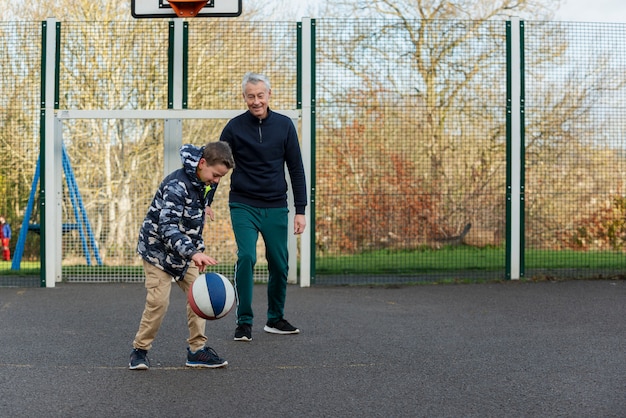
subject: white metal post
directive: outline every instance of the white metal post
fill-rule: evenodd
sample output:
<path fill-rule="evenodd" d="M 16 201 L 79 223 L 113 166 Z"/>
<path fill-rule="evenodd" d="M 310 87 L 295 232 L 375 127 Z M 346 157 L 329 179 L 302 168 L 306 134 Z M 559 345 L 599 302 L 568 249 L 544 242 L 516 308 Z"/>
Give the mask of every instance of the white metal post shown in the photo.
<path fill-rule="evenodd" d="M 297 271 L 297 237 L 293 234 L 294 226 L 294 222 L 295 210 L 290 218 L 290 221 L 288 227 L 287 243 L 288 251 L 288 267 L 289 265 L 287 282 L 291 284 L 296 284 L 298 280 Z M 295 201 L 291 184 L 291 179 L 287 168 L 285 164 L 285 175 L 288 188 L 287 203 L 290 210 L 294 209 L 294 203 Z M 293 120 L 297 130 L 297 119 Z"/>
<path fill-rule="evenodd" d="M 514 16 L 511 20 L 511 114 L 511 218 L 511 232 L 510 279 L 515 280 L 520 279 L 521 263 L 521 227 L 522 223 L 521 216 L 521 194 L 522 152 L 521 123 L 521 66 L 520 19 Z"/>
<path fill-rule="evenodd" d="M 46 287 L 54 287 L 56 282 L 62 281 L 61 264 L 62 228 L 61 206 L 62 196 L 62 137 L 57 133 L 61 131 L 60 124 L 55 123 L 55 107 L 56 63 L 56 26 L 57 20 L 49 17 L 46 21 L 46 48 L 45 103 L 44 133 L 45 137 L 45 153 L 43 157 L 45 162 L 44 185 L 45 206 L 43 210 L 45 215 L 44 243 L 45 247 L 45 281 Z"/>
<path fill-rule="evenodd" d="M 182 109 L 183 99 L 183 60 L 184 20 L 179 18 L 174 18 L 172 21 L 174 25 L 174 37 L 173 60 L 173 109 Z"/>
<path fill-rule="evenodd" d="M 179 18 L 174 18 L 172 21 L 174 25 L 173 55 L 172 82 L 173 89 L 172 96 L 172 108 L 180 111 L 183 107 L 183 38 L 184 40 L 183 28 L 184 20 Z M 183 128 L 181 119 L 164 119 L 164 175 L 167 175 L 173 171 L 181 167 L 179 152 L 182 142 Z"/>
<path fill-rule="evenodd" d="M 163 142 L 164 152 L 163 158 L 164 160 L 164 175 L 166 176 L 182 166 L 179 152 L 182 145 L 182 119 L 168 119 L 164 119 L 164 144 Z"/>
<path fill-rule="evenodd" d="M 312 84 L 313 82 L 311 68 L 312 64 L 312 50 L 311 46 L 312 18 L 302 18 L 302 124 L 301 140 L 303 159 L 305 174 L 308 184 L 311 185 L 312 175 L 312 137 L 311 132 L 313 116 L 312 109 Z M 301 237 L 300 266 L 300 287 L 308 287 L 311 285 L 311 247 L 312 237 L 311 233 L 312 229 L 311 211 L 309 206 L 305 213 L 305 217 L 307 226 Z M 311 193 L 309 193 L 309 205 L 311 205 Z M 308 190 L 313 190 L 310 186 Z"/>

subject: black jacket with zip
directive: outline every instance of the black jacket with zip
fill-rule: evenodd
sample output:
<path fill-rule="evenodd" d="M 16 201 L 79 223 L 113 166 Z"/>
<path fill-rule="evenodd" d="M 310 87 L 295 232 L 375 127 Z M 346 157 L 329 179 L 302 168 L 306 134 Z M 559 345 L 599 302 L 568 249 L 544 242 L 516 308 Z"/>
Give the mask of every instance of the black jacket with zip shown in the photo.
<path fill-rule="evenodd" d="M 285 176 L 285 163 L 288 169 L 294 196 L 294 203 L 296 214 L 304 214 L 307 203 L 307 195 L 304 169 L 296 129 L 291 119 L 284 115 L 268 110 L 268 116 L 264 119 L 259 119 L 248 111 L 230 120 L 225 127 L 219 140 L 226 141 L 231 147 L 235 162 L 231 178 L 230 203 L 241 203 L 260 208 L 287 207 L 287 182 Z"/>

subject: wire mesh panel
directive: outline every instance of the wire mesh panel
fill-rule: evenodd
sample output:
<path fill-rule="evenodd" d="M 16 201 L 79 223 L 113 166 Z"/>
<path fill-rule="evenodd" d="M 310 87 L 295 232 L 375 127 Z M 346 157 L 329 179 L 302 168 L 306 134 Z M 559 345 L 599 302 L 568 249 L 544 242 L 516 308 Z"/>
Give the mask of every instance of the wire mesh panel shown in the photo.
<path fill-rule="evenodd" d="M 24 219 L 31 193 L 37 193 L 32 188 L 35 177 L 39 150 L 41 49 L 41 39 L 42 27 L 40 22 L 0 22 L 0 123 L 0 212 L 0 216 L 4 216 L 11 231 L 9 240 L 8 251 L 2 251 L 0 259 L 0 284 L 11 286 L 39 286 L 38 274 L 40 267 L 40 244 L 39 237 L 34 231 L 28 232 L 28 225 L 38 223 L 37 205 L 33 202 L 34 209 L 30 219 Z M 15 258 L 19 236 L 23 234 L 23 242 L 19 249 L 18 259 Z"/>
<path fill-rule="evenodd" d="M 526 22 L 525 37 L 526 77 L 526 252 L 527 276 L 581 277 L 623 275 L 626 228 L 626 200 L 625 196 L 626 164 L 626 53 L 626 24 Z"/>
<path fill-rule="evenodd" d="M 297 74 L 297 35 L 295 22 L 253 22 L 200 20 L 190 21 L 189 30 L 188 109 L 206 109 L 247 110 L 242 94 L 242 78 L 247 71 L 263 73 L 269 77 L 272 91 L 270 109 L 288 110 L 297 108 L 296 78 Z M 207 224 L 205 231 L 206 252 L 218 260 L 219 264 L 211 269 L 232 278 L 237 249 L 231 226 L 228 202 L 228 193 L 230 189 L 230 172 L 219 184 L 212 207 L 216 215 L 216 220 Z M 219 119 L 184 121 L 183 141 L 197 145 L 219 139 L 222 130 L 228 121 Z M 257 247 L 257 259 L 255 281 L 266 281 L 268 276 L 263 239 L 260 235 Z M 256 40 L 251 44 L 250 39 Z"/>
<path fill-rule="evenodd" d="M 70 119 L 63 122 L 64 155 L 63 208 L 63 279 L 70 281 L 140 281 L 144 278 L 140 258 L 136 253 L 138 232 L 151 200 L 163 176 L 163 121 L 143 119 Z M 61 97 L 59 105 L 61 109 L 131 109 L 154 110 L 167 108 L 168 68 L 168 27 L 165 21 L 135 22 L 71 22 L 62 24 L 60 80 Z"/>
<path fill-rule="evenodd" d="M 446 21 L 342 20 L 322 19 L 316 25 L 317 82 L 316 199 L 316 279 L 318 283 L 337 282 L 394 282 L 427 280 L 432 277 L 462 278 L 471 276 L 471 271 L 479 270 L 482 277 L 503 273 L 504 262 L 505 182 L 505 124 L 506 72 L 505 27 L 503 22 Z"/>
<path fill-rule="evenodd" d="M 504 277 L 506 216 L 506 27 L 503 21 L 320 19 L 315 22 L 316 130 L 314 180 L 315 220 L 315 283 L 394 283 L 429 280 Z M 587 276 L 622 275 L 626 208 L 624 196 L 625 141 L 626 24 L 524 22 L 525 135 L 525 276 Z M 140 223 L 163 176 L 164 122 L 150 119 L 65 119 L 62 124 L 63 139 L 62 260 L 63 280 L 143 281 L 141 262 L 135 251 Z M 109 22 L 62 22 L 60 32 L 59 109 L 159 110 L 168 108 L 168 72 L 169 22 L 162 19 Z M 24 273 L 39 278 L 39 203 L 37 173 L 40 135 L 42 23 L 0 22 L 0 84 L 3 94 L 0 100 L 0 212 L 12 226 L 11 255 L 15 254 L 19 236 L 25 235 L 19 265 L 0 260 L 0 279 L 9 285 L 25 285 Z M 246 71 L 264 72 L 272 82 L 272 109 L 297 108 L 297 23 L 199 19 L 189 22 L 186 109 L 246 110 L 241 95 L 241 80 Z M 206 252 L 222 263 L 215 270 L 231 276 L 236 251 L 228 209 L 229 177 L 222 179 L 213 206 L 217 219 L 205 228 Z M 217 140 L 227 119 L 184 119 L 182 143 L 202 144 Z M 259 279 L 266 277 L 263 242 L 259 239 Z"/>
<path fill-rule="evenodd" d="M 272 94 L 270 105 L 271 109 L 295 109 L 297 105 L 296 79 L 297 75 L 297 39 L 296 24 L 292 22 L 262 22 L 222 21 L 198 19 L 189 23 L 188 109 L 247 109 L 242 96 L 242 80 L 245 73 L 251 71 L 268 75 L 271 84 Z"/>

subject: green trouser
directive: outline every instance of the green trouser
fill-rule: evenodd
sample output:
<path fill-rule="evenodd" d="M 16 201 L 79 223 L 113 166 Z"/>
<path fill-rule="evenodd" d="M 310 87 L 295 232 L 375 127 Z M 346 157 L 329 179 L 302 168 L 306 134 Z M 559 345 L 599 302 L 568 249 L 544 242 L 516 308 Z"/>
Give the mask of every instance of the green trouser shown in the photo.
<path fill-rule="evenodd" d="M 288 274 L 288 249 L 287 245 L 288 215 L 288 208 L 257 208 L 239 203 L 230 203 L 231 222 L 237 245 L 237 261 L 235 267 L 235 286 L 237 301 L 237 324 L 253 324 L 253 314 L 252 305 L 254 281 L 254 269 L 257 259 L 256 247 L 260 231 L 264 240 L 269 274 L 267 289 L 268 306 L 267 313 L 267 322 L 273 322 L 283 318 Z"/>

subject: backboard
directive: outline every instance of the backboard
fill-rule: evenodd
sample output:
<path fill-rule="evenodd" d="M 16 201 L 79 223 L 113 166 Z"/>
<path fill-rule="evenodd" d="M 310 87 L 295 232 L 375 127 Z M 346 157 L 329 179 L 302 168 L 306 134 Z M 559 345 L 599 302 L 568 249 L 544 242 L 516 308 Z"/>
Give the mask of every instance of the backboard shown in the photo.
<path fill-rule="evenodd" d="M 131 13 L 134 18 L 169 18 L 180 17 L 176 12 L 170 3 L 166 0 L 131 0 Z M 192 17 L 236 17 L 240 15 L 242 11 L 242 0 L 208 0 L 204 6 Z"/>

